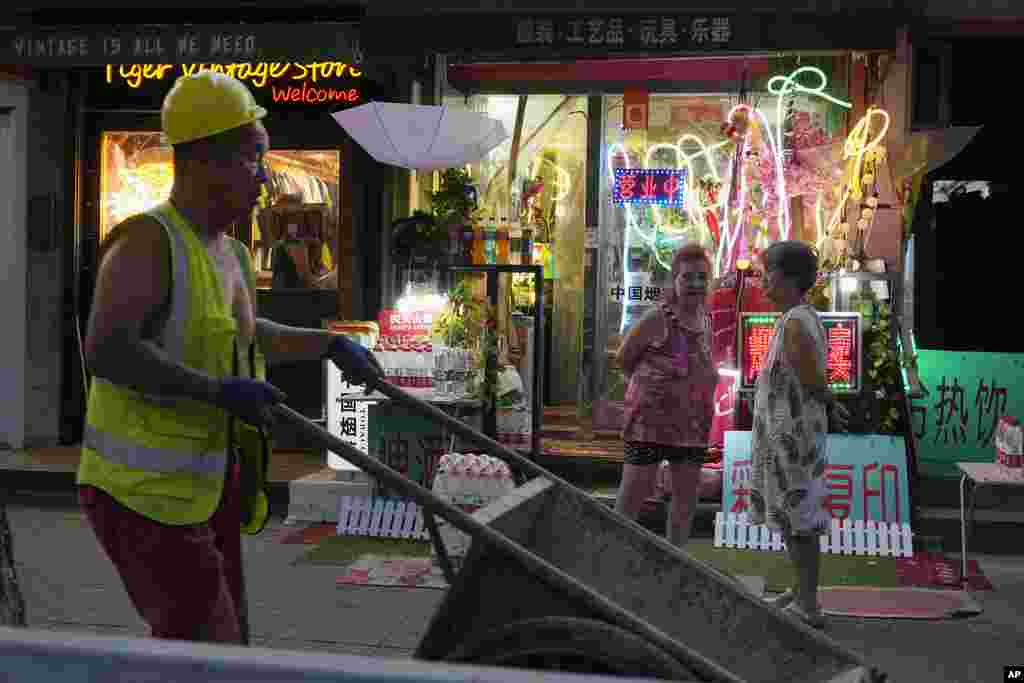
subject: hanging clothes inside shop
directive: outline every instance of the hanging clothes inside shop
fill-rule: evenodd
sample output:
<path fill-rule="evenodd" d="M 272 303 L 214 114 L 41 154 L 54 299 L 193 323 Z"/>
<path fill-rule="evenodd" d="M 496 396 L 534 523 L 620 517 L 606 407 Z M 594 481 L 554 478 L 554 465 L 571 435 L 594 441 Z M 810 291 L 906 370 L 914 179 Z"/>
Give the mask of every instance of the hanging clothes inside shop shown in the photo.
<path fill-rule="evenodd" d="M 334 239 L 337 231 L 339 186 L 338 169 L 333 166 L 306 165 L 292 157 L 272 152 L 267 157 L 267 178 L 258 208 L 254 213 L 252 229 L 254 258 L 262 271 L 273 270 L 273 288 L 306 287 L 333 271 L 336 260 L 333 250 Z M 303 234 L 289 237 L 286 233 L 287 226 L 274 225 L 273 213 L 267 210 L 283 201 L 293 202 L 302 205 L 318 205 L 326 208 L 324 224 L 316 236 Z M 310 253 L 299 256 L 297 238 Z"/>

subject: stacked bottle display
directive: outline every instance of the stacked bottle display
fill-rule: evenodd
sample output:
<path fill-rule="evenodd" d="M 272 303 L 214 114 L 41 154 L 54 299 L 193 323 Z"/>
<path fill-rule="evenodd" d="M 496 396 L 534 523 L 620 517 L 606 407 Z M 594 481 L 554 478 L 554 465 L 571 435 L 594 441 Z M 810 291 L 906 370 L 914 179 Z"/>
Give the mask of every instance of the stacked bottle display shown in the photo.
<path fill-rule="evenodd" d="M 395 343 L 382 340 L 374 349 L 374 353 L 384 370 L 386 380 L 393 385 L 411 391 L 429 391 L 434 389 L 434 381 L 432 369 L 434 364 L 432 345 L 428 342 L 409 342 Z"/>
<path fill-rule="evenodd" d="M 474 265 L 531 265 L 533 261 L 533 226 L 523 225 L 516 219 L 489 217 L 479 224 L 464 227 L 462 233 L 463 253 L 469 264 Z"/>
<path fill-rule="evenodd" d="M 437 346 L 432 355 L 432 370 L 433 386 L 436 396 L 446 398 L 462 398 L 468 394 L 467 383 L 472 366 L 472 354 L 469 350 L 442 346 Z"/>
<path fill-rule="evenodd" d="M 484 454 L 470 454 L 453 453 L 443 455 L 440 460 L 432 491 L 453 504 L 477 507 L 485 505 L 504 496 L 515 488 L 511 472 L 507 465 L 502 461 Z"/>

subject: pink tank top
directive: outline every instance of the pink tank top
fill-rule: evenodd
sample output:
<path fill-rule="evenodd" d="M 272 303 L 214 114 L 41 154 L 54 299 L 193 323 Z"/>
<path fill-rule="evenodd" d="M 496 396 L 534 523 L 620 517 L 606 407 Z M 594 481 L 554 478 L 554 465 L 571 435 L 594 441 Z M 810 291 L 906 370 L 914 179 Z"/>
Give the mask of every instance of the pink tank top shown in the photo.
<path fill-rule="evenodd" d="M 660 311 L 666 330 L 663 340 L 651 344 L 638 361 L 630 380 L 625 396 L 623 437 L 625 441 L 644 442 L 679 447 L 707 447 L 713 411 L 713 392 L 718 379 L 710 355 L 710 325 L 706 317 L 701 331 L 684 328 L 678 321 L 673 311 L 662 304 Z"/>

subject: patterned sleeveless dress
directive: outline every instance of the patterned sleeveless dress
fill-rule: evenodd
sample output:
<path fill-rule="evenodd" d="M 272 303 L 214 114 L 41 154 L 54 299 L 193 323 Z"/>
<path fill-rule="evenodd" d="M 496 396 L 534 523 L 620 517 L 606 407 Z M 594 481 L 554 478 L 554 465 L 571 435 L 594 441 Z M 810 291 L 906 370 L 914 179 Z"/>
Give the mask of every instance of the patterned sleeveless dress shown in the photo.
<path fill-rule="evenodd" d="M 630 378 L 625 397 L 623 437 L 627 464 L 657 464 L 663 460 L 682 461 L 703 465 L 713 413 L 713 394 L 717 376 L 710 354 L 710 320 L 705 314 L 700 330 L 684 327 L 672 309 L 663 304 L 658 309 L 665 326 L 665 333 L 661 340 L 650 344 L 639 360 Z"/>
<path fill-rule="evenodd" d="M 786 323 L 792 319 L 799 321 L 816 342 L 818 367 L 824 373 L 826 369 L 826 334 L 813 306 L 803 305 L 792 309 L 777 322 L 765 364 L 757 378 L 752 439 L 751 524 L 764 524 L 787 535 L 818 535 L 828 528 L 830 516 L 824 505 L 828 492 L 825 480 L 827 419 L 825 403 L 807 393 L 783 351 L 783 338 Z"/>

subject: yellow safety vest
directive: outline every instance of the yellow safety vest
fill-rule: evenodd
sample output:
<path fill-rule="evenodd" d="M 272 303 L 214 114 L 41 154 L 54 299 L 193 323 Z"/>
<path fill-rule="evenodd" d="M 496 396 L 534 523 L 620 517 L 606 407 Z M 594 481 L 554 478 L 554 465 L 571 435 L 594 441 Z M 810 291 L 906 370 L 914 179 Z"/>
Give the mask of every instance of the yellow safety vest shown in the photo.
<path fill-rule="evenodd" d="M 153 397 L 95 376 L 89 392 L 82 456 L 76 482 L 102 489 L 125 506 L 146 517 L 172 526 L 207 522 L 219 505 L 227 467 L 227 414 L 209 403 L 183 398 Z M 227 304 L 216 266 L 191 225 L 168 201 L 146 213 L 163 225 L 172 252 L 171 310 L 157 342 L 171 359 L 217 378 L 232 375 L 232 356 L 238 326 Z M 250 376 L 247 353 L 239 353 L 242 376 Z M 252 269 L 246 254 L 242 267 L 253 287 Z M 265 377 L 261 356 L 257 361 L 257 378 Z M 235 248 L 241 259 L 244 247 L 239 243 Z"/>

